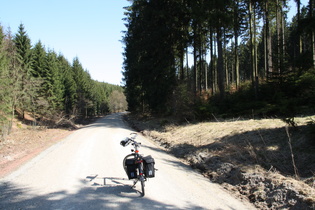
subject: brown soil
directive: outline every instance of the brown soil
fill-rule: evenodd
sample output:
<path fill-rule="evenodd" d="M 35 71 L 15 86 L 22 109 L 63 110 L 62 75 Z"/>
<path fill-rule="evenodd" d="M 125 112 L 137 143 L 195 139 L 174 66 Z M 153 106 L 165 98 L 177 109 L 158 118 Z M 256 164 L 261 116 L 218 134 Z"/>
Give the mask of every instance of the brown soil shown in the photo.
<path fill-rule="evenodd" d="M 21 123 L 14 124 L 12 132 L 7 136 L 4 139 L 0 140 L 0 178 L 1 178 L 13 171 L 38 154 L 50 146 L 58 142 L 63 140 L 66 136 L 70 134 L 72 131 L 64 129 L 42 129 L 35 127 L 22 125 Z"/>
<path fill-rule="evenodd" d="M 38 154 L 52 145 L 58 142 L 63 140 L 66 136 L 70 135 L 73 131 L 82 127 L 85 125 L 90 124 L 94 122 L 103 116 L 87 118 L 77 119 L 75 123 L 71 120 L 61 117 L 56 116 L 55 115 L 56 119 L 51 121 L 37 122 L 38 126 L 32 126 L 34 123 L 34 118 L 28 113 L 24 113 L 24 121 L 18 120 L 21 115 L 20 110 L 16 110 L 18 114 L 17 118 L 13 120 L 13 123 L 10 134 L 1 138 L 0 135 L 0 179 L 13 171 L 34 157 Z M 48 128 L 46 125 L 57 127 L 59 128 Z M 45 124 L 44 126 L 40 124 Z"/>
<path fill-rule="evenodd" d="M 211 122 L 198 123 L 194 124 L 187 122 L 183 125 L 179 125 L 169 119 L 159 119 L 129 115 L 126 119 L 135 129 L 159 143 L 172 153 L 198 170 L 212 181 L 220 184 L 242 198 L 248 199 L 260 209 L 315 209 L 315 140 L 309 131 L 307 124 L 310 120 L 314 122 L 315 116 L 295 118 L 297 126 L 288 128 L 286 123 L 278 119 L 242 120 L 232 120 L 228 121 L 218 120 Z"/>
<path fill-rule="evenodd" d="M 61 128 L 48 128 L 45 126 L 31 126 L 33 119 L 30 115 L 26 113 L 25 118 L 23 122 L 17 119 L 14 119 L 12 127 L 10 134 L 0 139 L 0 179 L 13 171 L 31 159 L 47 148 L 56 143 L 63 140 L 66 136 L 70 135 L 73 131 L 82 127 L 85 125 L 92 123 L 102 116 L 77 120 L 76 124 L 71 120 L 60 118 L 55 125 Z"/>

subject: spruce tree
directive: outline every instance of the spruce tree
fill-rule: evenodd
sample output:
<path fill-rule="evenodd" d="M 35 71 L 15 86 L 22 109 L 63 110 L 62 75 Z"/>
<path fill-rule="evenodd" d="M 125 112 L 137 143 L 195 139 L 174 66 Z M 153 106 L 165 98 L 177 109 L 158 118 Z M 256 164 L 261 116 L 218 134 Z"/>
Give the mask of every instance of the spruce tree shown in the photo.
<path fill-rule="evenodd" d="M 31 57 L 32 59 L 31 52 L 31 41 L 28 36 L 24 28 L 24 24 L 20 24 L 18 31 L 14 38 L 14 41 L 16 48 L 21 60 L 22 60 L 22 66 L 27 73 L 30 71 L 31 71 Z"/>
<path fill-rule="evenodd" d="M 45 66 L 46 52 L 44 47 L 41 42 L 42 41 L 38 41 L 38 44 L 37 42 L 32 50 L 32 62 L 32 73 L 33 77 L 40 78 L 46 77 L 45 76 Z"/>
<path fill-rule="evenodd" d="M 24 118 L 25 111 L 31 111 L 35 115 L 36 105 L 36 100 L 40 84 L 33 76 L 32 62 L 32 58 L 31 41 L 28 36 L 24 28 L 24 24 L 20 24 L 18 31 L 13 40 L 16 48 L 17 54 L 21 64 L 21 84 L 20 91 L 22 94 L 18 102 L 19 106 L 22 110 L 22 117 Z"/>
<path fill-rule="evenodd" d="M 46 68 L 45 82 L 46 96 L 51 105 L 51 106 L 53 113 L 58 110 L 63 110 L 63 105 L 64 87 L 63 76 L 60 67 L 61 67 L 58 60 L 57 55 L 54 51 L 51 51 L 47 53 Z"/>
<path fill-rule="evenodd" d="M 72 70 L 71 65 L 66 59 L 64 56 L 60 55 L 58 56 L 59 66 L 62 72 L 63 77 L 64 93 L 63 97 L 64 109 L 65 113 L 70 115 L 74 115 L 75 113 L 75 107 L 77 100 L 77 94 L 76 89 L 77 91 L 77 86 L 74 79 L 74 75 Z"/>
<path fill-rule="evenodd" d="M 9 133 L 11 126 L 11 121 L 12 123 L 11 116 L 11 101 L 10 89 L 11 89 L 10 85 L 10 81 L 11 79 L 9 75 L 9 61 L 8 54 L 6 50 L 6 45 L 5 34 L 4 34 L 2 26 L 0 24 L 0 136 L 4 136 Z"/>

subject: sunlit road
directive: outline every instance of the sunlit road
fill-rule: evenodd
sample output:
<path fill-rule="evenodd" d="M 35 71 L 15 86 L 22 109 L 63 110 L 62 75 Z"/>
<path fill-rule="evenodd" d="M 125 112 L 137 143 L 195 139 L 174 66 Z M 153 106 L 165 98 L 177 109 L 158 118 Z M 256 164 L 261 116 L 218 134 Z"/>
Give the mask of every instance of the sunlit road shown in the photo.
<path fill-rule="evenodd" d="M 254 209 L 250 204 L 243 203 L 233 197 L 218 185 L 212 183 L 172 156 L 165 152 L 153 143 L 140 135 L 136 138 L 144 145 L 140 149 L 140 154 L 151 155 L 155 158 L 157 171 L 155 177 L 146 182 L 146 194 L 143 198 L 139 193 L 140 184 L 135 189 L 131 189 L 132 181 L 128 180 L 122 165 L 122 159 L 130 152 L 131 146 L 123 147 L 118 143 L 133 131 L 123 122 L 121 114 L 113 114 L 75 132 L 59 143 L 51 147 L 13 173 L 0 180 L 0 209 L 131 209 L 216 209 Z"/>

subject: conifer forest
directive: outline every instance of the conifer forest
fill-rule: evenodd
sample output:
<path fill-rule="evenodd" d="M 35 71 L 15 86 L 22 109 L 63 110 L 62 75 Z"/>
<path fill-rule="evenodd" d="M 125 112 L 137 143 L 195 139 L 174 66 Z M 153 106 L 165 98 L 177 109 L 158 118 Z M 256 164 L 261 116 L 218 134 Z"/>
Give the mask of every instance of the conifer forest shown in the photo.
<path fill-rule="evenodd" d="M 295 0 L 293 8 L 289 8 L 289 0 L 133 0 L 125 10 L 125 20 L 126 29 L 123 39 L 125 45 L 124 58 L 124 72 L 125 91 L 130 110 L 167 115 L 175 115 L 185 119 L 196 119 L 205 120 L 210 119 L 214 116 L 280 116 L 286 118 L 291 118 L 298 114 L 309 113 L 314 113 L 315 101 L 315 8 L 315 0 L 309 0 L 306 5 L 302 5 L 300 0 Z M 289 9 L 296 11 L 292 21 L 287 18 Z"/>
<path fill-rule="evenodd" d="M 219 115 L 223 117 L 248 116 L 279 116 L 292 119 L 295 115 L 314 113 L 315 101 L 315 0 L 309 0 L 307 5 L 302 5 L 300 0 L 294 0 L 296 13 L 292 20 L 288 20 L 289 0 L 128 0 L 130 6 L 126 6 L 123 20 L 126 27 L 122 39 L 124 46 L 124 61 L 123 65 L 124 87 L 109 84 L 93 80 L 88 70 L 84 69 L 76 56 L 71 63 L 62 55 L 48 49 L 39 41 L 33 46 L 22 23 L 14 34 L 0 26 L 0 133 L 9 133 L 14 118 L 18 115 L 23 119 L 26 112 L 36 120 L 51 119 L 55 117 L 66 118 L 87 117 L 101 115 L 110 111 L 124 110 L 127 104 L 122 105 L 118 99 L 117 105 L 108 103 L 110 99 L 127 98 L 129 110 L 162 115 L 170 115 L 185 119 L 207 120 Z"/>
<path fill-rule="evenodd" d="M 71 64 L 62 54 L 58 54 L 52 50 L 46 50 L 43 44 L 39 40 L 33 47 L 23 24 L 21 24 L 16 34 L 12 35 L 9 29 L 7 33 L 4 28 L 0 26 L 0 134 L 5 135 L 9 133 L 12 126 L 12 121 L 17 117 L 24 119 L 26 112 L 32 119 L 32 123 L 36 125 L 43 125 L 43 121 L 47 125 L 55 125 L 63 119 L 72 119 L 85 118 L 103 115 L 110 111 L 114 112 L 125 108 L 117 106 L 117 103 L 110 104 L 110 97 L 114 101 L 119 99 L 123 93 L 123 87 L 93 80 L 88 71 L 82 67 L 78 57 L 74 58 Z"/>

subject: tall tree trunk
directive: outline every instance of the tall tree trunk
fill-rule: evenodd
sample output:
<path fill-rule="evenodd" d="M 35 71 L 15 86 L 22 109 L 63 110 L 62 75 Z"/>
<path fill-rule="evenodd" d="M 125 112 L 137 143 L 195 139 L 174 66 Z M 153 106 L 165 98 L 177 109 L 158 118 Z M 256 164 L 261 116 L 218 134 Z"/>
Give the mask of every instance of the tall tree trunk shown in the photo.
<path fill-rule="evenodd" d="M 208 65 L 205 59 L 204 66 L 205 80 L 205 90 L 208 91 L 208 68 L 207 67 Z M 205 57 L 206 59 L 206 54 Z"/>
<path fill-rule="evenodd" d="M 313 59 L 313 68 L 315 68 L 315 33 L 313 30 L 312 35 L 312 45 Z"/>
<path fill-rule="evenodd" d="M 225 84 L 224 79 L 225 81 L 225 77 L 224 72 L 225 74 L 224 67 L 223 54 L 223 50 L 222 41 L 223 43 L 222 29 L 220 25 L 217 28 L 217 36 L 218 54 L 218 62 L 217 67 L 218 81 L 218 85 L 220 93 L 220 98 L 223 100 L 225 96 Z"/>
<path fill-rule="evenodd" d="M 279 75 L 281 71 L 280 68 L 281 64 L 280 59 L 280 41 L 281 37 L 280 32 L 281 28 L 280 21 L 281 17 L 280 16 L 279 0 L 276 0 L 276 23 L 277 39 L 277 49 L 276 47 L 277 51 L 277 71 Z"/>
<path fill-rule="evenodd" d="M 266 73 L 267 81 L 272 74 L 273 72 L 273 68 L 272 51 L 272 37 L 270 27 L 270 20 L 269 5 L 269 1 L 267 0 L 265 6 L 265 17 L 266 23 L 265 21 L 266 35 L 266 48 L 267 64 Z"/>
<path fill-rule="evenodd" d="M 200 33 L 199 34 L 199 95 L 201 95 L 202 89 L 202 85 L 203 69 L 203 53 L 202 40 L 201 36 L 203 35 Z"/>
<path fill-rule="evenodd" d="M 249 1 L 248 10 L 249 8 L 249 15 L 250 33 L 250 43 L 251 61 L 251 68 L 252 66 L 251 76 L 252 84 L 255 90 L 255 97 L 257 97 L 257 92 L 258 88 L 257 87 L 258 83 L 257 82 L 257 76 L 256 53 L 255 34 L 255 13 L 253 12 L 253 8 L 252 3 L 253 2 Z"/>
<path fill-rule="evenodd" d="M 189 78 L 188 80 L 189 76 L 189 62 L 188 58 L 189 56 L 188 47 L 186 47 L 186 74 L 187 82 L 189 82 Z"/>
<path fill-rule="evenodd" d="M 282 60 L 281 58 L 282 63 L 281 68 L 282 66 L 282 71 L 284 71 L 285 67 L 285 53 L 286 51 L 285 46 L 286 48 L 285 39 L 285 16 L 284 12 L 282 8 L 283 7 L 285 6 L 285 0 L 283 2 L 283 6 L 281 8 L 281 40 L 282 44 L 281 49 L 281 56 Z"/>
<path fill-rule="evenodd" d="M 264 73 L 264 77 L 267 78 L 268 74 L 268 58 L 267 43 L 267 36 L 266 21 L 266 13 L 264 15 L 264 28 L 263 35 L 264 39 L 263 37 L 264 43 L 264 68 L 265 72 Z M 265 3 L 265 7 L 266 9 L 266 4 L 268 3 Z M 266 12 L 266 10 L 264 11 Z"/>
<path fill-rule="evenodd" d="M 184 52 L 184 48 L 182 48 L 180 54 L 180 80 L 183 81 L 184 79 L 184 55 L 185 57 Z"/>
<path fill-rule="evenodd" d="M 210 69 L 211 85 L 211 94 L 214 95 L 215 89 L 215 74 L 214 71 L 215 73 L 214 65 L 215 67 L 214 62 L 215 62 L 214 59 L 214 54 L 213 37 L 213 31 L 211 27 L 210 29 Z"/>
<path fill-rule="evenodd" d="M 315 68 L 315 35 L 314 28 L 311 33 L 311 44 L 312 44 L 311 48 L 313 56 L 312 59 L 313 57 L 313 68 Z M 315 0 L 309 0 L 310 15 L 310 19 L 312 20 L 314 16 L 314 10 L 313 12 L 315 5 Z"/>
<path fill-rule="evenodd" d="M 277 8 L 276 16 L 277 34 L 277 50 L 278 68 L 278 73 L 280 81 L 281 83 L 281 78 L 283 73 L 284 63 L 284 49 L 283 51 L 284 45 L 283 41 L 284 43 L 283 34 L 284 36 L 283 27 L 283 18 L 282 3 L 278 0 L 277 0 L 277 4 L 276 8 Z"/>
<path fill-rule="evenodd" d="M 297 14 L 298 24 L 300 24 L 300 17 L 301 19 L 300 10 L 301 1 L 300 0 L 296 0 L 297 6 Z M 299 51 L 299 55 L 303 54 L 302 53 L 302 39 L 300 34 L 298 34 L 298 38 L 299 44 L 298 42 Z"/>
<path fill-rule="evenodd" d="M 225 77 L 226 85 L 225 83 L 226 87 L 228 87 L 230 83 L 228 82 L 230 82 L 229 79 L 229 75 L 227 61 L 226 45 L 225 39 L 226 41 L 226 33 L 224 28 L 223 33 L 223 47 L 224 51 L 223 52 L 223 56 L 225 75 L 226 79 Z"/>
<path fill-rule="evenodd" d="M 235 38 L 235 47 L 234 51 L 235 61 L 235 70 L 236 84 L 236 88 L 239 89 L 240 85 L 240 77 L 239 62 L 238 44 L 238 36 L 236 33 Z"/>
<path fill-rule="evenodd" d="M 251 0 L 249 2 L 248 8 L 249 10 L 249 25 L 250 41 L 250 47 L 251 63 L 251 76 L 252 84 L 254 85 L 255 72 L 254 57 L 254 53 L 253 36 L 253 25 L 252 4 Z"/>
<path fill-rule="evenodd" d="M 239 22 L 238 17 L 238 11 L 237 11 L 239 4 L 239 0 L 236 0 L 236 2 L 234 10 L 234 40 L 235 44 L 234 53 L 235 60 L 234 64 L 236 81 L 236 89 L 239 89 L 240 81 L 239 64 L 238 46 L 238 26 Z"/>
<path fill-rule="evenodd" d="M 254 78 L 255 86 L 255 96 L 258 97 L 258 87 L 259 83 L 258 66 L 258 51 L 257 47 L 258 47 L 256 43 L 256 35 L 257 37 L 256 30 L 256 9 L 254 5 L 253 18 L 253 29 L 254 27 L 253 36 L 253 40 L 254 54 L 254 74 L 255 80 Z"/>
<path fill-rule="evenodd" d="M 197 74 L 197 46 L 196 42 L 197 34 L 197 30 L 196 23 L 193 24 L 194 36 L 193 51 L 193 55 L 194 59 L 193 57 L 194 62 L 193 69 L 194 67 L 193 72 L 193 90 L 196 97 L 197 94 L 197 86 L 198 88 L 197 83 L 198 83 Z"/>
<path fill-rule="evenodd" d="M 313 60 L 313 68 L 315 68 L 315 33 L 313 30 L 312 35 L 312 46 Z"/>
<path fill-rule="evenodd" d="M 203 61 L 204 74 L 205 90 L 208 91 L 208 65 L 206 59 L 207 61 L 207 41 L 204 41 L 203 45 L 204 47 L 204 63 Z M 207 40 L 207 36 L 206 37 L 205 35 L 204 40 Z"/>

